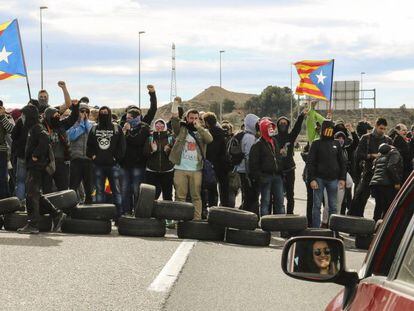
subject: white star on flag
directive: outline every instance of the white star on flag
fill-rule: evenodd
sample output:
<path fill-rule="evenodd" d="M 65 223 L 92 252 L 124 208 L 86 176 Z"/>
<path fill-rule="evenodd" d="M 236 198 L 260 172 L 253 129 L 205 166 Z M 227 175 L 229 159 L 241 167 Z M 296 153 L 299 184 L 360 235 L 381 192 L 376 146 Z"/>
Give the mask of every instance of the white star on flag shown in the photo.
<path fill-rule="evenodd" d="M 3 48 L 1 52 L 0 53 L 0 64 L 2 61 L 6 61 L 4 62 L 9 63 L 8 61 L 8 57 L 13 53 L 11 52 L 7 52 L 6 48 L 5 47 L 4 45 Z"/>
<path fill-rule="evenodd" d="M 321 70 L 318 76 L 317 74 L 316 76 L 318 80 L 318 85 L 320 82 L 323 86 L 324 84 L 324 79 L 328 76 L 324 76 L 323 74 L 323 71 Z"/>

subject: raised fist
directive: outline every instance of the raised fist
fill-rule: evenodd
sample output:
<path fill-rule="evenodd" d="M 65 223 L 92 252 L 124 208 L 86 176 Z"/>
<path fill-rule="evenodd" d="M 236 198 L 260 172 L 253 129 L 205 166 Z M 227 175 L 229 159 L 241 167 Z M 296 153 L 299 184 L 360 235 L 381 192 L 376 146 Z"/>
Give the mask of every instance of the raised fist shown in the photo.
<path fill-rule="evenodd" d="M 155 92 L 155 89 L 153 85 L 147 85 L 147 87 L 148 91 L 152 93 Z"/>
<path fill-rule="evenodd" d="M 64 81 L 60 81 L 59 80 L 58 85 L 60 88 L 65 88 L 66 87 L 66 83 Z"/>
<path fill-rule="evenodd" d="M 176 102 L 180 104 L 182 101 L 181 97 L 178 97 L 178 96 L 174 98 L 174 102 Z"/>

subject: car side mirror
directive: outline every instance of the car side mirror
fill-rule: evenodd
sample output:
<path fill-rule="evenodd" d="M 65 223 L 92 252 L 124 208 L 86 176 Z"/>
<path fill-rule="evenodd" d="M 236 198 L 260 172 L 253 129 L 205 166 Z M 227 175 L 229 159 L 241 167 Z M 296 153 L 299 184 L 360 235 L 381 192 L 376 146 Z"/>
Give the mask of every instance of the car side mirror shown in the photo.
<path fill-rule="evenodd" d="M 341 240 L 329 237 L 299 237 L 297 238 L 289 239 L 284 246 L 282 256 L 282 268 L 284 273 L 294 278 L 317 282 L 333 282 L 345 269 L 344 250 L 344 246 Z"/>

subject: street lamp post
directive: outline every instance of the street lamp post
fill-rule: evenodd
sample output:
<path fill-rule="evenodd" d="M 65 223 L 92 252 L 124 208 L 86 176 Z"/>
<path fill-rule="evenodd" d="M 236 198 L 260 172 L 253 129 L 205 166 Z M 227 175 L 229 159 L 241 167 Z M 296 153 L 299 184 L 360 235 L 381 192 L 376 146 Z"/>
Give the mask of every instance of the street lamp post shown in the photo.
<path fill-rule="evenodd" d="M 146 32 L 144 31 L 139 31 L 139 62 L 139 108 L 141 108 L 141 55 L 140 40 L 140 36 Z"/>
<path fill-rule="evenodd" d="M 46 6 L 42 6 L 39 8 L 40 12 L 40 40 L 41 58 L 41 87 L 42 91 L 44 88 L 43 84 L 44 86 L 43 80 L 44 82 L 43 75 L 43 33 L 42 16 L 42 11 L 49 8 Z"/>
<path fill-rule="evenodd" d="M 222 53 L 226 52 L 224 51 L 226 50 L 221 50 L 219 51 L 220 59 L 220 88 L 222 88 Z M 220 118 L 221 122 L 223 120 L 222 115 L 222 107 L 223 103 L 221 101 L 220 106 Z"/>
<path fill-rule="evenodd" d="M 361 121 L 363 118 L 363 94 L 364 96 L 363 91 L 363 76 L 365 73 L 366 72 L 361 72 L 360 75 L 360 88 L 361 86 L 360 94 L 361 92 L 360 97 L 360 107 L 361 117 Z"/>

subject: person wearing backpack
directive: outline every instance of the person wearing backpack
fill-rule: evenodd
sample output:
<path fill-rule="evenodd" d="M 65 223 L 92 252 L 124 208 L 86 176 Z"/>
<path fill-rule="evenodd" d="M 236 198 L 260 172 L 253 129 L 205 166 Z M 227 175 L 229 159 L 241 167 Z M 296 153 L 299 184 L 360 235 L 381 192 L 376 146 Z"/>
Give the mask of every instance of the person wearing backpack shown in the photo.
<path fill-rule="evenodd" d="M 279 147 L 286 155 L 282 157 L 281 161 L 283 177 L 284 189 L 286 194 L 287 204 L 287 214 L 293 214 L 294 210 L 294 195 L 295 173 L 296 165 L 294 159 L 294 145 L 297 138 L 301 130 L 303 121 L 307 113 L 305 108 L 299 115 L 292 130 L 289 133 L 290 120 L 286 117 L 282 116 L 277 120 L 276 124 L 278 132 L 275 137 Z"/>
<path fill-rule="evenodd" d="M 120 175 L 121 173 L 119 164 L 123 159 L 125 152 L 125 137 L 120 126 L 112 122 L 112 117 L 111 108 L 104 106 L 99 109 L 97 125 L 93 126 L 89 133 L 87 143 L 87 155 L 94 163 L 96 190 L 96 203 L 105 203 L 105 180 L 108 179 L 113 196 L 113 201 L 117 208 L 117 216 L 115 220 L 117 225 L 117 219 L 122 215 L 122 198 L 120 190 Z"/>
<path fill-rule="evenodd" d="M 250 150 L 253 145 L 257 139 L 256 136 L 257 131 L 256 126 L 259 120 L 259 117 L 253 114 L 247 114 L 244 120 L 244 131 L 236 134 L 232 139 L 234 143 L 238 143 L 241 148 L 234 148 L 240 150 L 239 154 L 243 157 L 237 166 L 236 165 L 236 170 L 239 174 L 241 183 L 242 195 L 242 209 L 253 212 L 259 215 L 259 207 L 258 198 L 259 194 L 257 190 L 251 182 L 248 175 L 249 171 L 249 156 Z M 237 138 L 237 142 L 233 140 Z"/>
<path fill-rule="evenodd" d="M 271 214 L 271 203 L 273 198 L 273 209 L 276 214 L 285 214 L 283 188 L 281 151 L 275 137 L 276 131 L 276 125 L 267 118 L 265 118 L 260 121 L 259 125 L 261 136 L 257 142 L 251 147 L 249 158 L 249 175 L 256 186 L 260 191 L 261 196 L 260 207 L 260 217 Z"/>
<path fill-rule="evenodd" d="M 50 142 L 49 137 L 45 129 L 40 122 L 38 108 L 30 104 L 22 108 L 22 124 L 29 129 L 25 149 L 25 157 L 27 173 L 26 186 L 26 207 L 28 215 L 28 221 L 25 226 L 17 230 L 18 233 L 36 234 L 39 233 L 39 224 L 40 214 L 50 214 L 53 218 L 53 231 L 58 231 L 62 223 L 64 216 L 63 212 L 57 209 L 51 204 L 43 204 L 40 208 L 40 194 L 46 179 L 50 177 L 47 172 L 46 169 L 50 161 L 49 156 Z"/>

